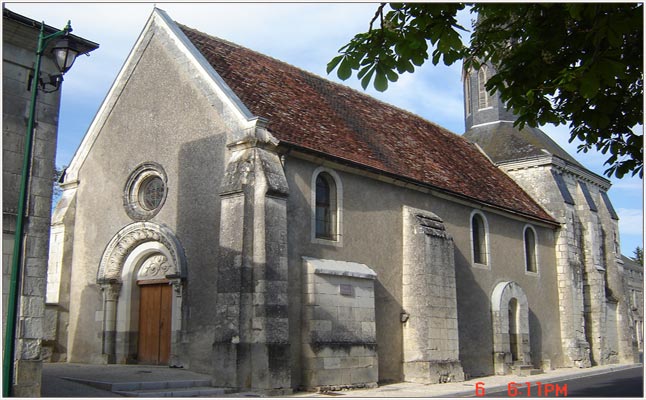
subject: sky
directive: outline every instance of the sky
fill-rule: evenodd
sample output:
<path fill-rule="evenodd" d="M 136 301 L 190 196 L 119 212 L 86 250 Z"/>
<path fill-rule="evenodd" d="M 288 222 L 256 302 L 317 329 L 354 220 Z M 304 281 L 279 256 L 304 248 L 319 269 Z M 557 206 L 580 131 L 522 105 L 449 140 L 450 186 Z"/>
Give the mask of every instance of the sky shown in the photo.
<path fill-rule="evenodd" d="M 60 167 L 69 164 L 85 133 L 155 6 L 166 11 L 173 20 L 211 35 L 222 38 L 283 61 L 323 77 L 363 91 L 355 76 L 342 83 L 334 73 L 326 74 L 326 65 L 355 34 L 366 31 L 377 7 L 377 3 L 243 3 L 201 2 L 181 3 L 163 2 L 64 2 L 19 2 L 3 2 L 5 8 L 55 27 L 62 28 L 71 19 L 74 34 L 100 44 L 99 48 L 88 56 L 80 56 L 64 78 L 56 164 Z M 449 67 L 442 65 L 434 66 L 429 62 L 411 74 L 405 74 L 383 94 L 369 88 L 364 92 L 383 101 L 414 113 L 460 135 L 465 131 L 461 74 L 461 66 L 457 63 Z M 620 180 L 613 178 L 609 196 L 620 218 L 621 251 L 624 255 L 632 256 L 635 248 L 643 245 L 643 183 L 641 179 L 626 176 Z M 591 171 L 603 176 L 605 156 L 597 152 L 577 153 L 577 142 L 568 143 L 569 133 L 568 126 L 542 126 L 545 132 Z M 458 15 L 459 22 L 469 30 L 474 16 L 465 10 Z"/>

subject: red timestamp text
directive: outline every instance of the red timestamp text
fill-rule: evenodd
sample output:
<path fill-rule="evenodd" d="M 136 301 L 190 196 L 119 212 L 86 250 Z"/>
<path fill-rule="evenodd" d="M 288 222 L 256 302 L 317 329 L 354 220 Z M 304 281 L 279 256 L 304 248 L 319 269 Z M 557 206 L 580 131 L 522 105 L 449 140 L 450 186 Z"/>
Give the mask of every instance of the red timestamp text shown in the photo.
<path fill-rule="evenodd" d="M 536 397 L 551 396 L 558 397 L 560 396 L 567 397 L 567 384 L 546 383 L 536 382 L 509 382 L 507 385 L 507 396 L 510 397 L 524 396 L 531 397 Z M 476 382 L 475 387 L 475 395 L 478 397 L 483 397 L 486 393 L 484 385 L 484 382 Z"/>

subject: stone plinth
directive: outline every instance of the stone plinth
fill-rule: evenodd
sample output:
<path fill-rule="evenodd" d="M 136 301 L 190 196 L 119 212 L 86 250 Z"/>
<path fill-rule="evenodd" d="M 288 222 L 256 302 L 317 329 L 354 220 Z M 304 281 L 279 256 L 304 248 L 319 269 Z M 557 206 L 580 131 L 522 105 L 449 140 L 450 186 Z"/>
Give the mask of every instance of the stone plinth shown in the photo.
<path fill-rule="evenodd" d="M 303 340 L 303 381 L 306 389 L 311 390 L 376 387 L 378 378 L 378 366 L 375 322 L 374 281 L 376 274 L 369 268 L 362 264 L 348 262 L 316 259 L 303 257 L 304 273 L 303 295 L 305 300 L 303 311 L 303 323 L 304 327 Z"/>

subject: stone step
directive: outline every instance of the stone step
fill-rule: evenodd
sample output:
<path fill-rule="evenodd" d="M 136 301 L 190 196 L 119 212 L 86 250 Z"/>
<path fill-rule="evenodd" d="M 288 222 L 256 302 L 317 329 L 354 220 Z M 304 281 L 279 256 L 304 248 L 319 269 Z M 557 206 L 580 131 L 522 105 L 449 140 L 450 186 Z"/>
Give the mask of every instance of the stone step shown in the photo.
<path fill-rule="evenodd" d="M 232 392 L 227 389 L 211 387 L 211 380 L 207 379 L 179 380 L 155 381 L 116 382 L 106 382 L 66 377 L 65 379 L 82 383 L 128 397 L 218 397 Z"/>
<path fill-rule="evenodd" d="M 519 364 L 512 366 L 512 370 L 516 375 L 523 376 L 537 375 L 543 373 L 542 369 L 537 369 L 532 366 L 534 365 L 517 365 Z"/>
<path fill-rule="evenodd" d="M 126 397 L 153 397 L 157 398 L 162 397 L 220 397 L 228 393 L 225 389 L 208 386 L 198 386 L 194 387 L 175 388 L 159 389 L 146 389 L 122 391 L 112 391 Z"/>

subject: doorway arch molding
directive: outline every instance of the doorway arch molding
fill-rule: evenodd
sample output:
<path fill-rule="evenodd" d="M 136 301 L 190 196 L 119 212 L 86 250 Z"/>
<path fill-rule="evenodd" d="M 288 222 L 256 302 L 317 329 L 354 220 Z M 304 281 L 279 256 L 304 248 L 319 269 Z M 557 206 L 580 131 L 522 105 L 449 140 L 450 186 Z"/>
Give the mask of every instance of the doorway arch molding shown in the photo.
<path fill-rule="evenodd" d="M 138 306 L 138 293 L 136 283 L 137 270 L 148 257 L 162 255 L 167 259 L 169 268 L 165 272 L 164 276 L 173 287 L 171 333 L 171 364 L 178 364 L 178 346 L 183 324 L 182 311 L 184 284 L 187 274 L 186 261 L 183 249 L 179 241 L 172 231 L 166 226 L 150 222 L 136 222 L 124 227 L 110 240 L 103 253 L 97 274 L 97 281 L 103 293 L 103 316 L 102 353 L 106 363 L 125 363 L 131 361 L 133 353 L 136 349 L 136 341 L 131 339 L 136 325 L 134 320 L 138 318 L 138 311 L 132 309 Z"/>
<path fill-rule="evenodd" d="M 531 364 L 529 318 L 529 310 L 527 298 L 521 286 L 513 281 L 506 281 L 496 284 L 491 296 L 493 332 L 493 347 L 494 369 L 497 375 L 509 374 L 514 363 L 511 346 L 512 345 L 511 334 L 517 334 L 517 346 L 518 362 L 523 365 Z M 517 319 L 511 326 L 516 328 L 514 333 L 510 333 L 510 303 L 514 298 L 516 302 L 516 310 L 511 310 Z"/>
<path fill-rule="evenodd" d="M 184 279 L 186 276 L 186 262 L 183 249 L 179 241 L 170 229 L 166 226 L 150 222 L 137 222 L 129 225 L 120 230 L 111 240 L 104 251 L 97 274 L 97 283 L 101 284 L 112 283 L 121 283 L 122 271 L 125 261 L 132 251 L 140 245 L 147 242 L 157 242 L 163 245 L 167 250 L 171 258 L 171 264 L 177 268 L 168 272 L 167 277 Z"/>

